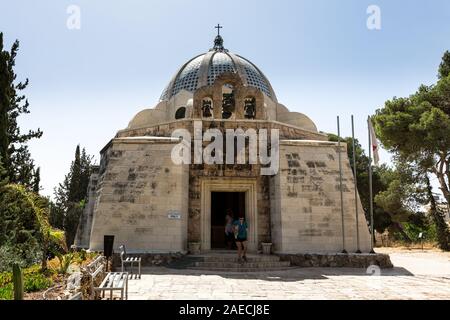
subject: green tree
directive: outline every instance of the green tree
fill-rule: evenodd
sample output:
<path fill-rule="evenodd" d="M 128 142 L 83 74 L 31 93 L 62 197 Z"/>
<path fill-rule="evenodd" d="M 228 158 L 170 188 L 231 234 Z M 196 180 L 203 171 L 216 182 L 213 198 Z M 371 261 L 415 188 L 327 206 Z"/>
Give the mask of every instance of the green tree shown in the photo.
<path fill-rule="evenodd" d="M 384 107 L 377 110 L 373 118 L 377 135 L 385 148 L 393 153 L 397 159 L 416 168 L 416 172 L 424 176 L 431 174 L 438 178 L 440 188 L 448 204 L 450 200 L 450 191 L 449 187 L 450 177 L 450 76 L 449 72 L 450 64 L 450 54 L 446 51 L 439 69 L 439 80 L 435 85 L 427 86 L 421 85 L 417 92 L 405 98 L 394 98 L 385 102 Z M 443 228 L 437 233 L 448 233 L 448 226 L 439 224 L 436 228 Z M 440 243 L 440 247 L 447 247 L 449 244 Z M 441 241 L 446 237 L 440 237 Z"/>
<path fill-rule="evenodd" d="M 26 88 L 28 84 L 28 79 L 23 82 L 16 82 L 17 75 L 14 73 L 15 60 L 19 47 L 19 42 L 16 40 L 9 51 L 4 49 L 3 38 L 3 33 L 0 33 L 0 156 L 7 171 L 10 182 L 23 184 L 28 188 L 32 189 L 35 178 L 36 172 L 33 161 L 26 144 L 30 139 L 42 137 L 42 131 L 39 129 L 35 131 L 30 129 L 27 133 L 22 133 L 18 125 L 18 118 L 21 114 L 25 114 L 29 113 L 29 104 L 24 95 L 19 93 Z"/>
<path fill-rule="evenodd" d="M 442 62 L 440 64 L 438 72 L 438 77 L 439 79 L 446 78 L 450 73 L 450 52 L 448 51 L 446 51 L 443 56 L 442 58 Z"/>
<path fill-rule="evenodd" d="M 81 158 L 80 147 L 81 146 L 77 145 L 75 153 L 75 158 L 71 165 L 70 178 L 69 188 L 68 192 L 67 201 L 70 203 L 75 203 L 83 199 L 83 194 L 85 194 L 85 191 L 81 190 L 82 169 L 81 164 Z"/>
<path fill-rule="evenodd" d="M 3 163 L 0 155 L 0 190 L 7 184 L 9 179 L 8 178 L 7 170 L 4 168 Z"/>
<path fill-rule="evenodd" d="M 86 201 L 88 184 L 92 169 L 92 157 L 87 154 L 84 148 L 81 150 L 79 144 L 75 151 L 75 157 L 71 164 L 69 173 L 65 177 L 62 183 L 54 190 L 55 200 L 55 204 L 52 206 L 50 220 L 54 227 L 62 228 L 65 231 L 67 244 L 70 247 L 73 243 L 76 233 L 79 221 Z"/>
<path fill-rule="evenodd" d="M 32 188 L 33 192 L 34 192 L 38 194 L 40 190 L 40 167 L 38 167 L 35 171 L 34 173 L 33 184 Z"/>
<path fill-rule="evenodd" d="M 4 186 L 0 197 L 0 248 L 10 248 L 11 254 L 17 256 L 18 261 L 23 261 L 23 264 L 27 265 L 37 262 L 29 259 L 36 256 L 36 251 L 40 252 L 40 258 L 43 270 L 45 270 L 49 249 L 53 244 L 65 249 L 64 233 L 51 227 L 48 221 L 48 199 L 42 197 L 34 193 L 27 190 L 24 186 L 15 184 L 9 184 Z"/>

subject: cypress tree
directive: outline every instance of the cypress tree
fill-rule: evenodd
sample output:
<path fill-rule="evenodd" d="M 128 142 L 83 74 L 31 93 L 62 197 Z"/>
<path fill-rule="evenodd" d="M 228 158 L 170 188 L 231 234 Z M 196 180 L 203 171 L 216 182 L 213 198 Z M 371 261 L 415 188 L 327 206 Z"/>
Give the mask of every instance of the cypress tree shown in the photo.
<path fill-rule="evenodd" d="M 32 159 L 26 143 L 33 138 L 40 138 L 43 132 L 39 129 L 35 131 L 30 129 L 28 133 L 22 133 L 18 125 L 18 117 L 22 114 L 30 113 L 29 109 L 29 104 L 24 95 L 19 93 L 26 88 L 28 84 L 28 79 L 23 82 L 16 82 L 17 75 L 14 73 L 15 60 L 19 47 L 19 42 L 16 40 L 9 51 L 4 49 L 3 37 L 3 33 L 0 33 L 0 156 L 3 160 L 3 165 L 6 170 L 10 182 L 22 184 L 32 190 L 36 172 Z"/>
<path fill-rule="evenodd" d="M 40 189 L 40 167 L 39 167 L 35 170 L 34 174 L 33 185 L 33 190 L 35 193 L 39 193 Z"/>
<path fill-rule="evenodd" d="M 64 180 L 54 191 L 56 201 L 51 210 L 50 222 L 54 227 L 61 228 L 65 231 L 66 235 L 67 246 L 70 247 L 73 243 L 81 214 L 83 210 L 87 195 L 87 190 L 91 171 L 92 161 L 92 157 L 87 154 L 84 148 L 81 150 L 78 144 L 75 151 L 75 157 L 71 164 L 69 173 L 65 176 Z"/>

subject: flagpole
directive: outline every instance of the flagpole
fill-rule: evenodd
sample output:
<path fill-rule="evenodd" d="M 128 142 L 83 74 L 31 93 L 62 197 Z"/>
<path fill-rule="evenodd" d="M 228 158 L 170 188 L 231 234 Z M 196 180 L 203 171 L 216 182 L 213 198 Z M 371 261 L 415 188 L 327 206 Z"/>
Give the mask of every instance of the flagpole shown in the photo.
<path fill-rule="evenodd" d="M 357 250 L 356 253 L 361 253 L 360 248 L 359 227 L 358 206 L 358 201 L 357 192 L 358 194 L 357 185 L 357 178 L 356 157 L 355 139 L 354 134 L 354 119 L 353 115 L 351 115 L 352 135 L 352 139 L 353 159 L 354 179 L 354 191 L 355 205 L 356 225 L 357 246 Z"/>
<path fill-rule="evenodd" d="M 342 238 L 343 248 L 342 253 L 347 253 L 347 252 L 345 248 L 345 236 L 344 215 L 343 201 L 342 178 L 342 174 L 341 153 L 340 132 L 340 127 L 339 116 L 337 116 L 337 120 L 338 140 L 338 151 L 339 169 L 339 173 L 340 193 L 341 213 L 341 217 L 342 223 L 341 222 L 342 228 Z"/>
<path fill-rule="evenodd" d="M 368 130 L 369 154 L 369 198 L 370 214 L 371 224 L 370 222 L 371 228 L 371 249 L 370 253 L 375 253 L 374 248 L 374 228 L 373 209 L 372 178 L 372 145 L 370 127 L 370 118 L 369 116 L 367 120 Z"/>

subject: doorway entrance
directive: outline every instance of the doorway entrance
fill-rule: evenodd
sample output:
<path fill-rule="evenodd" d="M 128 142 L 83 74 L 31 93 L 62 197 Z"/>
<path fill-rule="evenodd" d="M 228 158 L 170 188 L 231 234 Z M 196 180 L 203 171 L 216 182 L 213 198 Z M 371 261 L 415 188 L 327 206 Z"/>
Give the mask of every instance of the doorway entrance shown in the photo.
<path fill-rule="evenodd" d="M 201 182 L 201 194 L 200 223 L 200 231 L 201 251 L 207 251 L 211 249 L 211 239 L 212 227 L 211 218 L 215 215 L 223 215 L 219 220 L 223 228 L 220 233 L 224 234 L 224 220 L 225 217 L 224 212 L 226 208 L 220 208 L 213 211 L 212 193 L 242 193 L 245 200 L 240 203 L 244 203 L 245 213 L 245 217 L 248 224 L 248 252 L 256 253 L 258 248 L 258 236 L 257 232 L 258 228 L 257 209 L 257 182 L 255 178 L 222 177 L 223 178 L 203 178 Z M 235 201 L 230 202 L 235 204 Z M 222 203 L 219 201 L 215 203 Z"/>
<path fill-rule="evenodd" d="M 234 220 L 238 219 L 240 214 L 246 215 L 245 192 L 211 192 L 211 249 L 223 249 L 227 248 L 227 243 L 225 237 L 225 217 L 228 212 L 230 212 Z"/>

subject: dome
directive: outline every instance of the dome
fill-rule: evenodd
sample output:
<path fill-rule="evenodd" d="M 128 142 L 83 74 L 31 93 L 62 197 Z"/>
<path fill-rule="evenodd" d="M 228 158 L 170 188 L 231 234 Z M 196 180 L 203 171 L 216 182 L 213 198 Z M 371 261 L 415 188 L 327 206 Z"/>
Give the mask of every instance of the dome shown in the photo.
<path fill-rule="evenodd" d="M 236 54 L 231 53 L 223 47 L 223 38 L 219 35 L 215 38 L 214 47 L 207 52 L 191 59 L 180 68 L 162 93 L 160 100 L 168 100 L 183 89 L 192 92 L 201 87 L 205 86 L 209 86 L 213 84 L 217 76 L 223 73 L 230 72 L 238 73 L 242 80 L 244 85 L 254 87 L 261 91 L 274 101 L 276 102 L 276 96 L 270 83 L 261 71 L 250 61 Z"/>

